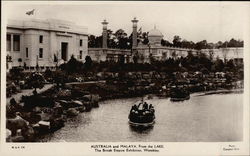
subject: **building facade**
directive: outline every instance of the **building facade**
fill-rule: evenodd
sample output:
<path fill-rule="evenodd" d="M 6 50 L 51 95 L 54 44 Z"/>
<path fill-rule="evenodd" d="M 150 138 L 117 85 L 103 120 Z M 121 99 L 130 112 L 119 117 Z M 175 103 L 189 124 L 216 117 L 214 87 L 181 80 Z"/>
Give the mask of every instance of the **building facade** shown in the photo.
<path fill-rule="evenodd" d="M 110 61 L 115 62 L 119 62 L 119 61 L 123 56 L 124 58 L 124 62 L 127 63 L 131 62 L 132 60 L 132 50 L 124 49 L 114 49 L 108 48 L 107 44 L 108 36 L 107 29 L 108 31 L 108 23 L 105 19 L 102 23 L 103 27 L 102 38 L 102 48 L 88 48 L 88 54 L 91 58 L 93 61 L 98 62 Z M 136 35 L 137 37 L 137 33 L 134 33 L 134 39 Z M 135 19 L 134 19 L 135 21 L 137 20 Z M 137 29 L 136 27 L 135 29 Z"/>
<path fill-rule="evenodd" d="M 89 48 L 88 50 L 88 54 L 92 59 L 93 60 L 97 62 L 102 62 L 106 61 L 119 62 L 119 60 L 122 58 L 120 57 L 124 57 L 124 63 L 128 63 L 131 62 L 131 50 L 119 49 L 114 49 L 106 48 L 108 49 L 98 48 Z"/>
<path fill-rule="evenodd" d="M 188 54 L 188 52 L 196 53 L 196 50 L 192 49 L 180 48 L 174 47 L 170 47 L 162 46 L 161 43 L 162 38 L 163 40 L 163 36 L 162 34 L 155 26 L 154 29 L 150 30 L 148 33 L 148 38 L 149 42 L 147 45 L 143 44 L 140 42 L 137 47 L 137 54 L 141 63 L 150 63 L 150 59 L 153 59 L 159 61 L 163 61 L 169 58 L 174 58 L 174 59 L 182 57 L 186 57 Z"/>
<path fill-rule="evenodd" d="M 88 52 L 88 40 L 87 27 L 79 26 L 74 23 L 68 21 L 51 19 L 45 20 L 32 19 L 27 21 L 13 20 L 8 20 L 7 27 L 6 41 L 7 63 L 7 70 L 13 67 L 24 66 L 28 70 L 35 70 L 36 68 L 43 69 L 50 68 L 54 68 L 61 63 L 68 61 L 72 55 L 79 60 L 84 60 Z"/>
<path fill-rule="evenodd" d="M 169 47 L 163 46 L 162 47 L 161 42 L 164 36 L 163 35 L 160 30 L 157 29 L 156 26 L 154 28 L 148 31 L 148 41 L 149 41 L 147 45 L 141 43 L 137 44 L 136 51 L 135 49 L 134 55 L 137 55 L 139 63 L 150 63 L 150 59 L 151 60 L 163 61 L 169 58 L 173 58 L 176 59 L 182 57 L 186 57 L 188 54 L 188 52 L 191 52 L 196 55 L 197 51 L 193 49 L 180 48 L 174 47 Z M 136 31 L 138 30 L 133 30 Z"/>
<path fill-rule="evenodd" d="M 236 64 L 242 64 L 243 62 L 244 55 L 243 54 L 244 48 L 242 47 L 232 47 L 228 48 L 212 49 L 203 49 L 200 51 L 204 54 L 206 54 L 206 56 L 213 60 L 220 59 L 224 61 L 224 62 L 229 60 L 233 60 Z"/>
<path fill-rule="evenodd" d="M 149 41 L 149 44 L 145 45 L 140 42 L 138 44 L 137 39 L 138 41 L 137 32 L 137 24 L 139 20 L 138 21 L 135 17 L 132 21 L 131 19 L 132 25 L 132 49 L 130 50 L 116 49 L 111 49 L 107 47 L 107 27 L 108 23 L 105 19 L 102 23 L 103 25 L 103 34 L 102 32 L 103 37 L 102 48 L 89 48 L 88 50 L 88 54 L 92 59 L 93 60 L 97 62 L 104 61 L 111 61 L 118 62 L 119 58 L 123 57 L 125 58 L 125 62 L 132 62 L 135 55 L 138 57 L 138 63 L 150 63 L 150 57 L 152 57 L 156 60 L 166 60 L 167 58 L 174 57 L 174 58 L 187 56 L 189 50 L 195 53 L 196 51 L 192 49 L 188 49 L 171 47 L 166 47 L 161 45 L 161 41 L 163 37 L 162 33 L 157 29 L 155 28 L 149 31 L 148 37 Z"/>
<path fill-rule="evenodd" d="M 146 45 L 139 43 L 137 47 L 138 56 L 139 56 L 141 62 L 145 62 L 150 63 L 150 57 L 154 57 L 152 58 L 159 61 L 163 61 L 169 58 L 173 58 L 176 59 L 182 57 L 186 57 L 190 51 L 193 55 L 199 55 L 197 54 L 202 53 L 213 60 L 220 59 L 224 61 L 233 60 L 234 60 L 236 64 L 243 63 L 243 47 L 220 48 L 218 49 L 203 49 L 199 50 L 182 48 L 172 47 L 161 46 L 161 41 L 163 37 L 162 33 L 155 27 L 155 28 L 149 31 L 148 36 L 149 43 Z"/>

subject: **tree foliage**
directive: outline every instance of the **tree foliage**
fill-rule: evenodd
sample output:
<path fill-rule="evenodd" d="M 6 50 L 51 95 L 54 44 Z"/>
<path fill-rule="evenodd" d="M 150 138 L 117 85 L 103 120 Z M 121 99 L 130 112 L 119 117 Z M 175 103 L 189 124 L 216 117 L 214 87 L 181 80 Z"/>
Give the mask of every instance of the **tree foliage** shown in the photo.
<path fill-rule="evenodd" d="M 176 34 L 173 38 L 172 42 L 165 39 L 161 39 L 161 45 L 164 46 L 172 46 L 181 48 L 198 49 L 196 50 L 207 49 L 219 48 L 234 47 L 243 47 L 245 43 L 241 40 L 237 40 L 233 38 L 228 41 L 219 41 L 215 43 L 210 42 L 209 44 L 206 40 L 199 41 L 195 43 L 195 42 L 184 39 L 177 35 Z M 118 30 L 113 32 L 113 31 L 109 29 L 107 30 L 108 34 L 108 39 L 107 43 L 109 48 L 126 49 L 131 49 L 132 45 L 132 32 L 128 37 L 128 33 L 127 33 L 122 29 L 118 29 Z M 90 35 L 88 38 L 88 46 L 91 48 L 101 48 L 102 46 L 102 36 L 103 35 L 99 36 Z M 138 35 L 138 42 L 142 43 L 142 44 L 146 45 L 149 43 L 148 36 L 148 32 L 139 32 Z"/>
<path fill-rule="evenodd" d="M 37 73 L 32 73 L 29 78 L 28 77 L 27 83 L 35 89 L 35 93 L 37 88 L 38 88 L 40 89 L 44 87 L 44 84 L 45 80 L 43 76 L 41 75 L 43 74 Z"/>
<path fill-rule="evenodd" d="M 83 67 L 83 63 L 79 61 L 72 55 L 70 59 L 67 63 L 66 65 L 66 69 L 67 73 L 74 73 L 82 69 Z"/>
<path fill-rule="evenodd" d="M 85 69 L 89 70 L 91 67 L 93 62 L 90 56 L 86 56 L 85 58 L 85 62 L 84 65 Z"/>

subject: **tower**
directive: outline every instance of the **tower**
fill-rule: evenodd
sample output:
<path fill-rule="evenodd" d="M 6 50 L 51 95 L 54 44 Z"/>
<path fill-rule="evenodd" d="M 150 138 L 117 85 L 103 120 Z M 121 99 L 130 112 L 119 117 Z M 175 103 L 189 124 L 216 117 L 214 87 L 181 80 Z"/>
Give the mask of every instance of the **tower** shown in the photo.
<path fill-rule="evenodd" d="M 133 27 L 132 42 L 132 49 L 136 49 L 137 45 L 137 24 L 138 20 L 134 17 L 133 21 L 132 19 L 133 26 L 131 27 Z"/>
<path fill-rule="evenodd" d="M 103 33 L 102 34 L 103 38 L 102 43 L 102 47 L 103 49 L 107 49 L 107 36 L 108 38 L 107 34 L 108 36 L 107 31 L 107 27 L 108 23 L 105 19 L 102 23 L 103 25 Z"/>

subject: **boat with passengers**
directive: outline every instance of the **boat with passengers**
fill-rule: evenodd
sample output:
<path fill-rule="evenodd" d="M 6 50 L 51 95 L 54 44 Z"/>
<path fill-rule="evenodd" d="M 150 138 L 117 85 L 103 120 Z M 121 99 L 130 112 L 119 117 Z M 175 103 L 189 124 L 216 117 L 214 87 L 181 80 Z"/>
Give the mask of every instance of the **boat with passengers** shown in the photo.
<path fill-rule="evenodd" d="M 155 110 L 152 104 L 148 104 L 147 102 L 142 99 L 139 103 L 140 104 L 134 104 L 131 109 L 128 117 L 130 125 L 135 126 L 142 126 L 146 127 L 151 126 L 155 123 Z"/>

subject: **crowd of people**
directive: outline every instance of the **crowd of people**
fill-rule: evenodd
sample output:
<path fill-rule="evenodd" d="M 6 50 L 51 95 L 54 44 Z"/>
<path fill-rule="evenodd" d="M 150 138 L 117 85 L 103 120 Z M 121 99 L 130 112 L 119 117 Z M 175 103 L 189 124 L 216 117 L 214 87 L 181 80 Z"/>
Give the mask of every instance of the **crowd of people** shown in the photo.
<path fill-rule="evenodd" d="M 130 113 L 141 114 L 145 115 L 148 114 L 154 113 L 154 108 L 152 104 L 147 104 L 149 103 L 145 102 L 142 100 L 138 105 L 134 104 L 131 109 Z"/>

